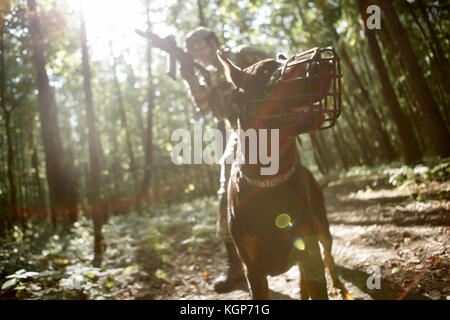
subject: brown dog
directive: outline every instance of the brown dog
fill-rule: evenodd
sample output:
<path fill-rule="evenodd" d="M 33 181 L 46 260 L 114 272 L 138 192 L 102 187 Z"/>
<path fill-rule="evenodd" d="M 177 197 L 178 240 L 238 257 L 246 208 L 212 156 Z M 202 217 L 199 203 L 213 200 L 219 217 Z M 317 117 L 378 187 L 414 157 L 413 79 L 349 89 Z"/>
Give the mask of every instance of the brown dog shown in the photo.
<path fill-rule="evenodd" d="M 314 66 L 318 77 L 312 77 L 309 83 L 303 81 L 304 75 L 313 71 L 310 65 L 298 64 L 287 65 L 272 59 L 263 60 L 245 69 L 241 70 L 218 52 L 218 56 L 223 65 L 227 79 L 236 86 L 232 99 L 243 109 L 239 119 L 239 130 L 255 129 L 260 146 L 263 139 L 271 151 L 271 131 L 263 136 L 258 129 L 279 128 L 279 172 L 273 176 L 261 175 L 261 169 L 268 165 L 260 162 L 248 164 L 249 146 L 242 134 L 238 139 L 238 146 L 245 143 L 245 160 L 244 165 L 234 161 L 228 187 L 228 222 L 229 230 L 246 270 L 246 275 L 253 299 L 269 299 L 267 275 L 277 275 L 286 271 L 294 264 L 298 264 L 301 272 L 301 299 L 328 299 L 323 263 L 318 242 L 324 246 L 325 262 L 331 273 L 334 287 L 341 287 L 331 253 L 332 243 L 322 191 L 311 173 L 300 164 L 294 138 L 302 127 L 301 133 L 316 129 L 324 122 L 324 116 L 319 112 L 314 113 L 310 108 L 330 86 L 333 69 L 327 62 L 319 63 Z M 289 81 L 279 84 L 268 94 L 266 89 L 278 73 L 281 80 L 299 79 L 300 88 Z M 272 116 L 279 113 L 282 108 L 284 114 L 290 112 L 295 115 L 285 118 Z M 296 102 L 282 99 L 287 96 L 299 97 Z M 248 108 L 253 100 L 258 106 L 253 109 Z M 309 86 L 310 90 L 304 90 L 303 86 Z M 238 147 L 238 157 L 242 150 Z M 268 95 L 270 99 L 263 99 Z"/>

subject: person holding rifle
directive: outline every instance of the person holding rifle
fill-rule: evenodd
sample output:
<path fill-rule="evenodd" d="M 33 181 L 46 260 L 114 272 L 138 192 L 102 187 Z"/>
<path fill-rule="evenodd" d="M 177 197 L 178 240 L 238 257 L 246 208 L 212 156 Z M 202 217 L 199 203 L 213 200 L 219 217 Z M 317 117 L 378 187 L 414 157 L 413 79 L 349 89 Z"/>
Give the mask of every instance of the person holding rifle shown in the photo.
<path fill-rule="evenodd" d="M 259 61 L 271 57 L 260 50 L 245 46 L 232 50 L 221 45 L 214 32 L 204 27 L 198 27 L 190 32 L 187 36 L 186 41 L 187 52 L 176 46 L 175 40 L 173 36 L 162 38 L 150 32 L 135 31 L 141 36 L 151 41 L 153 47 L 157 47 L 169 53 L 170 57 L 170 69 L 167 74 L 175 80 L 176 76 L 176 63 L 180 61 L 180 71 L 182 76 L 187 82 L 195 102 L 201 113 L 206 114 L 211 114 L 219 121 L 225 121 L 227 127 L 235 129 L 237 125 L 237 109 L 230 101 L 230 94 L 234 87 L 225 79 L 223 67 L 217 57 L 217 50 L 221 51 L 224 56 L 235 62 L 237 66 L 243 69 Z M 218 191 L 220 206 L 217 222 L 217 230 L 225 245 L 228 260 L 226 270 L 214 281 L 214 290 L 219 293 L 228 292 L 245 279 L 242 266 L 227 226 L 227 197 L 225 184 L 228 180 L 232 164 L 225 164 L 225 160 L 234 150 L 236 136 L 232 135 L 229 140 L 224 154 L 219 162 L 221 166 L 220 187 Z M 204 79 L 202 84 L 198 77 L 199 73 Z"/>
<path fill-rule="evenodd" d="M 237 111 L 229 99 L 232 88 L 231 84 L 227 82 L 224 76 L 223 67 L 217 57 L 217 50 L 221 50 L 222 54 L 233 61 L 242 69 L 251 65 L 263 59 L 270 58 L 263 51 L 250 47 L 241 47 L 233 51 L 221 45 L 214 32 L 204 27 L 198 27 L 189 33 L 186 39 L 186 47 L 188 52 L 192 57 L 210 70 L 209 83 L 202 85 L 194 72 L 181 66 L 181 75 L 186 79 L 198 108 L 203 114 L 211 113 L 219 121 L 224 120 L 228 128 L 236 128 Z M 231 165 L 225 164 L 226 152 L 220 161 L 221 169 L 220 188 L 218 192 L 220 201 L 220 207 L 218 219 L 218 233 L 224 241 L 228 260 L 226 269 L 214 282 L 214 290 L 220 293 L 229 291 L 245 279 L 240 261 L 227 227 L 227 204 L 226 183 L 230 175 Z M 232 151 L 233 147 L 233 141 L 229 141 L 226 149 Z"/>

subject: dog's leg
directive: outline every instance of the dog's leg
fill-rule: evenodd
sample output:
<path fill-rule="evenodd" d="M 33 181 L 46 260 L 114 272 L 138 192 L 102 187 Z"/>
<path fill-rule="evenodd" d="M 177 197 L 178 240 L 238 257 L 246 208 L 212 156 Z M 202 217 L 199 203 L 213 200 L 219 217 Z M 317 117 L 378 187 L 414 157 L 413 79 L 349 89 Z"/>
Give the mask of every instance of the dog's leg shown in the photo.
<path fill-rule="evenodd" d="M 309 294 L 313 300 L 328 300 L 328 296 L 327 291 L 325 274 L 324 267 L 319 246 L 317 241 L 312 240 L 307 242 L 307 248 L 309 248 L 308 256 L 301 262 L 302 274 L 302 279 L 305 275 L 308 288 Z"/>
<path fill-rule="evenodd" d="M 300 282 L 300 299 L 303 300 L 308 300 L 310 297 L 309 292 L 306 275 L 305 274 L 302 270 L 301 266 L 299 264 Z"/>
<path fill-rule="evenodd" d="M 338 271 L 332 255 L 332 237 L 330 233 L 327 234 L 319 234 L 320 242 L 322 243 L 324 250 L 324 262 L 328 269 L 330 273 L 332 282 L 332 286 L 334 291 L 338 291 L 343 298 L 347 291 L 345 287 L 339 278 Z"/>
<path fill-rule="evenodd" d="M 319 238 L 319 240 L 323 247 L 324 251 L 324 262 L 328 269 L 330 273 L 332 280 L 332 284 L 334 288 L 337 280 L 339 282 L 338 274 L 334 260 L 332 254 L 332 244 L 333 240 L 327 223 L 320 223 L 319 219 L 314 218 Z"/>
<path fill-rule="evenodd" d="M 246 275 L 252 296 L 252 300 L 269 300 L 269 293 L 267 277 L 257 268 L 251 267 L 247 267 Z"/>
<path fill-rule="evenodd" d="M 324 196 L 322 188 L 318 184 L 310 172 L 306 170 L 308 174 L 311 191 L 311 199 L 314 215 L 314 221 L 319 237 L 320 242 L 324 249 L 324 262 L 330 273 L 332 281 L 332 287 L 335 292 L 341 290 L 341 296 L 347 291 L 339 279 L 338 273 L 332 254 L 332 242 L 333 240 L 330 232 L 326 209 Z"/>

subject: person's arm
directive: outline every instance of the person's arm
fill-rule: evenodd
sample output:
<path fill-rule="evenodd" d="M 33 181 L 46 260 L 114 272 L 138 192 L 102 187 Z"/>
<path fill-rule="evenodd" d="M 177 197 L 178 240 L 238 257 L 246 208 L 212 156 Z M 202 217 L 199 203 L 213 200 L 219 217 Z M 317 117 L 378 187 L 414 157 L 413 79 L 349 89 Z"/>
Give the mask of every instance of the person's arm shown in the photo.
<path fill-rule="evenodd" d="M 210 91 L 207 87 L 200 84 L 198 78 L 192 70 L 185 68 L 181 64 L 180 72 L 182 76 L 187 82 L 189 86 L 194 99 L 197 106 L 201 111 L 203 113 L 208 113 L 212 111 L 209 107 L 209 101 Z"/>
<path fill-rule="evenodd" d="M 210 113 L 219 120 L 227 119 L 233 124 L 236 120 L 236 112 L 229 100 L 229 96 L 226 92 L 231 92 L 232 85 L 224 79 L 218 80 L 212 75 L 210 76 L 216 80 L 209 79 L 210 81 L 208 85 L 201 85 L 197 76 L 193 71 L 182 67 L 181 65 L 180 72 L 183 78 L 187 81 L 197 106 L 203 114 L 208 114 Z"/>

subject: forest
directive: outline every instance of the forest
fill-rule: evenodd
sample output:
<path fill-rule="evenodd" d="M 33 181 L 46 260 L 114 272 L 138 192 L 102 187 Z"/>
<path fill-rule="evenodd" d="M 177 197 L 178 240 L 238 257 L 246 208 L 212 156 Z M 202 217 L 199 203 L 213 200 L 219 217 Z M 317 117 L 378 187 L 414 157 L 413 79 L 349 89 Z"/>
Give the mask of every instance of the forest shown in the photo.
<path fill-rule="evenodd" d="M 180 299 L 245 300 L 252 298 L 245 282 L 223 294 L 214 291 L 214 281 L 227 267 L 227 252 L 218 225 L 221 165 L 208 163 L 176 164 L 171 156 L 175 145 L 171 136 L 176 129 L 186 129 L 194 135 L 195 124 L 225 132 L 225 121 L 203 110 L 175 56 L 135 31 L 151 32 L 187 52 L 185 41 L 193 30 L 201 26 L 215 34 L 222 50 L 236 51 L 249 46 L 273 59 L 282 52 L 287 58 L 310 49 L 333 47 L 340 60 L 342 111 L 333 127 L 296 136 L 296 145 L 303 165 L 313 173 L 324 193 L 337 271 L 346 290 L 333 288 L 326 270 L 328 298 L 340 300 L 417 299 L 450 300 L 450 65 L 450 2 L 433 0 L 271 0 L 88 0 L 1 0 L 0 11 L 0 300 L 25 299 L 61 299 L 176 300 Z M 291 268 L 284 274 L 268 278 L 271 299 L 300 299 L 298 268 Z M 198 70 L 212 74 L 217 70 L 196 60 L 203 67 L 190 70 L 203 86 L 207 81 Z M 368 285 L 376 272 L 375 288 Z"/>

